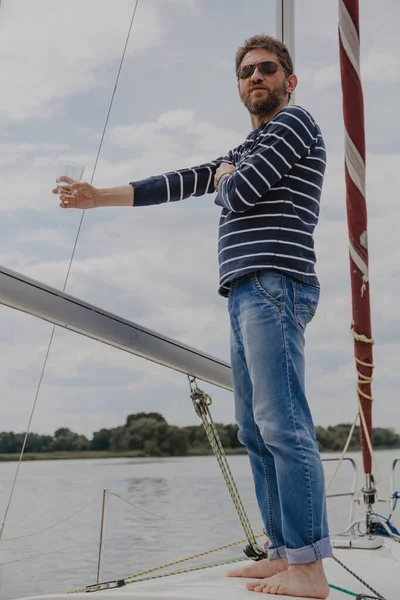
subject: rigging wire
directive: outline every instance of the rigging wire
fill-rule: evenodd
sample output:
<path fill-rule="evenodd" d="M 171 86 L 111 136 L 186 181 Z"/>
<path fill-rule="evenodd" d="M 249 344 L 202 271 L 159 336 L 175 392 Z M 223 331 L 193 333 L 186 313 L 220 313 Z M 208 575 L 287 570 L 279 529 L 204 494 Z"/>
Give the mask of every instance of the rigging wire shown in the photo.
<path fill-rule="evenodd" d="M 149 511 L 140 506 L 129 501 L 120 495 L 114 492 L 110 492 L 111 495 L 121 500 L 127 504 L 140 511 L 155 518 L 165 521 L 180 523 L 197 523 L 213 519 L 221 516 L 227 513 L 224 511 L 195 519 L 176 519 L 163 515 L 159 515 Z"/>
<path fill-rule="evenodd" d="M 36 531 L 32 532 L 12 538 L 3 538 L 2 542 L 8 542 L 15 541 L 43 533 L 48 531 L 68 521 L 80 513 L 93 504 L 97 500 L 102 496 L 98 494 L 96 497 L 82 507 L 77 510 L 73 513 L 51 525 Z"/>
<path fill-rule="evenodd" d="M 7 518 L 8 513 L 15 489 L 16 482 L 18 478 L 19 471 L 26 445 L 33 417 L 40 391 L 55 333 L 55 325 L 53 325 L 52 331 L 38 383 L 32 408 L 19 459 L 8 502 L 6 507 L 2 524 L 0 530 L 0 542 L 3 533 Z M 113 90 L 98 149 L 90 182 L 92 185 L 96 171 L 106 132 L 117 88 L 131 33 L 139 2 L 139 0 L 135 0 L 135 3 L 129 27 Z M 75 254 L 79 237 L 82 227 L 85 211 L 83 211 L 78 228 L 68 268 L 63 287 L 64 292 L 67 285 Z"/>

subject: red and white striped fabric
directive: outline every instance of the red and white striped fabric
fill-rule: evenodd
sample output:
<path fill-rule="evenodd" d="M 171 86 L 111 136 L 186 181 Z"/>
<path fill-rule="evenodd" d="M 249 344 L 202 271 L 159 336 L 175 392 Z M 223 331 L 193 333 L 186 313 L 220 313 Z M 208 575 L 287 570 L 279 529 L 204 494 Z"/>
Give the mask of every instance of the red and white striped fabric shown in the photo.
<path fill-rule="evenodd" d="M 358 393 L 363 415 L 361 419 L 361 444 L 364 462 L 364 470 L 367 475 L 372 473 L 372 459 L 365 432 L 366 427 L 372 440 L 372 402 L 371 387 L 373 364 L 369 285 L 367 216 L 365 193 L 365 144 L 363 95 L 360 71 L 359 0 L 339 0 L 339 32 L 340 60 L 345 130 L 345 169 L 347 216 L 348 223 L 352 300 L 352 331 L 354 338 L 356 364 L 358 375 Z"/>

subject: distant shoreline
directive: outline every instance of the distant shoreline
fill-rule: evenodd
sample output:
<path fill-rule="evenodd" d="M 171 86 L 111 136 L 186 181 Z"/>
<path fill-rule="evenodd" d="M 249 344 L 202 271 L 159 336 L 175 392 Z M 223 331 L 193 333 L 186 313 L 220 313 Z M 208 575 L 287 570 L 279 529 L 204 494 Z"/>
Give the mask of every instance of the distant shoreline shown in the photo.
<path fill-rule="evenodd" d="M 191 451 L 184 456 L 174 456 L 170 455 L 156 456 L 150 456 L 142 451 L 114 452 L 108 451 L 74 451 L 31 453 L 24 454 L 22 460 L 25 461 L 56 460 L 98 459 L 119 458 L 149 458 L 153 459 L 160 458 L 179 458 L 207 456 L 213 456 L 212 451 L 207 449 Z M 14 462 L 19 460 L 20 454 L 0 454 L 0 462 Z M 246 455 L 245 449 L 235 448 L 234 449 L 226 448 L 225 453 L 230 456 L 237 455 Z M 383 450 L 400 450 L 400 445 L 398 448 L 390 447 L 380 447 L 374 451 L 376 452 Z M 320 454 L 335 453 L 339 451 L 331 450 L 322 450 Z M 359 448 L 358 450 L 352 450 L 349 452 L 360 452 Z"/>
<path fill-rule="evenodd" d="M 163 455 L 159 456 L 151 456 L 141 451 L 114 452 L 108 451 L 66 451 L 54 452 L 26 453 L 23 456 L 23 461 L 46 460 L 61 460 L 84 459 L 128 458 L 181 458 L 197 456 L 204 456 L 213 455 L 212 450 L 198 450 L 190 451 L 184 456 Z M 0 454 L 0 462 L 9 462 L 19 460 L 20 454 Z M 245 449 L 236 448 L 234 449 L 226 448 L 224 452 L 228 455 L 241 455 L 246 454 Z"/>
<path fill-rule="evenodd" d="M 22 460 L 62 460 L 81 459 L 181 457 L 188 456 L 207 456 L 212 454 L 209 438 L 202 424 L 182 427 L 170 425 L 160 413 L 152 412 L 141 412 L 127 415 L 125 424 L 109 429 L 103 428 L 93 433 L 92 440 L 65 427 L 58 428 L 53 435 L 43 435 L 31 432 L 26 436 L 25 432 L 0 432 L 0 463 L 19 460 L 21 447 L 26 449 Z M 315 426 L 315 434 L 320 452 L 341 452 L 346 445 L 350 451 L 358 451 L 360 447 L 360 425 L 353 426 L 350 422 L 326 427 Z M 246 449 L 238 442 L 238 424 L 229 424 L 215 423 L 215 434 L 219 436 L 222 445 L 227 455 L 237 455 L 246 454 Z M 400 449 L 400 435 L 392 428 L 373 427 L 372 432 L 374 450 Z"/>

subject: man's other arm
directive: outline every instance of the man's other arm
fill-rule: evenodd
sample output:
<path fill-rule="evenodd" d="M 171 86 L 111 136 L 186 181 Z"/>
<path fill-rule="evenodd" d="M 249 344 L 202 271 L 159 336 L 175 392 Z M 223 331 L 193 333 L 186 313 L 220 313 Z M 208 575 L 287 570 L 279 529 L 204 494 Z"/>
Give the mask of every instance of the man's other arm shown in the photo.
<path fill-rule="evenodd" d="M 310 148 L 318 143 L 318 134 L 315 126 L 305 111 L 298 107 L 289 107 L 279 113 L 270 123 L 253 153 L 238 165 L 234 173 L 221 179 L 215 203 L 231 212 L 245 212 L 251 210 L 260 199 L 289 172 L 300 159 L 309 153 Z"/>

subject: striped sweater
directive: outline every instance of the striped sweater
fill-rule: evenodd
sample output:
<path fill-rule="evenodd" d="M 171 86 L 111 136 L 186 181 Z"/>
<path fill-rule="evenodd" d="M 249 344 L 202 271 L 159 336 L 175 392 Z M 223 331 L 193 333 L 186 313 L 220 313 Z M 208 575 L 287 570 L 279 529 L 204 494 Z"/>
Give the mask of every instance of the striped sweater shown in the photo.
<path fill-rule="evenodd" d="M 225 162 L 235 165 L 235 172 L 221 180 L 215 200 L 222 209 L 219 227 L 219 241 L 220 295 L 228 296 L 230 282 L 248 273 L 264 269 L 275 269 L 311 285 L 319 285 L 314 269 L 316 260 L 314 251 L 313 234 L 319 215 L 319 206 L 323 179 L 326 163 L 326 154 L 323 139 L 319 127 L 308 112 L 299 106 L 288 106 L 279 111 L 267 124 L 251 132 L 242 144 L 224 156 L 213 161 L 196 167 L 175 171 L 132 183 L 135 191 L 134 206 L 157 204 L 215 192 L 213 178 L 218 165 Z"/>

